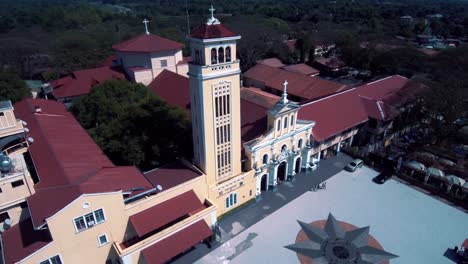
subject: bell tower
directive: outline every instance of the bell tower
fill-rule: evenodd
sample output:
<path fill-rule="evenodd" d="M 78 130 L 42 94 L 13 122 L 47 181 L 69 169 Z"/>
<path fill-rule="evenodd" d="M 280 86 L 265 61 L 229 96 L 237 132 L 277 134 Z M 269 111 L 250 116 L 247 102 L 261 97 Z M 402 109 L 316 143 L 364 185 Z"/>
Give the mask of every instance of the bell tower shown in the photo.
<path fill-rule="evenodd" d="M 211 16 L 206 23 L 194 30 L 189 36 L 192 60 L 189 64 L 189 73 L 193 132 L 194 152 L 195 163 L 207 174 L 208 184 L 212 186 L 219 184 L 241 174 L 241 144 L 240 121 L 240 72 L 239 61 L 236 57 L 236 43 L 241 37 L 224 26 L 213 15 L 214 10 L 211 6 Z"/>

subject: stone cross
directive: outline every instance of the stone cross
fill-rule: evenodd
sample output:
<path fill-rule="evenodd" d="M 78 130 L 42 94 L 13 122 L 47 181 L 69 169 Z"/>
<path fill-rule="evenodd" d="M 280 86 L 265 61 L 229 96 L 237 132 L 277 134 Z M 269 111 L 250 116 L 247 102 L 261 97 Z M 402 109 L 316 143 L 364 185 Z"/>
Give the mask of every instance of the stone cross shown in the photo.
<path fill-rule="evenodd" d="M 210 6 L 212 7 L 208 10 L 211 11 L 211 18 L 213 21 L 214 17 L 214 13 L 215 9 L 214 10 L 213 5 Z"/>
<path fill-rule="evenodd" d="M 150 22 L 145 18 L 142 22 L 145 24 L 145 32 L 148 36 L 149 33 L 147 24 Z"/>
<path fill-rule="evenodd" d="M 288 102 L 287 95 L 287 87 L 288 83 L 286 79 L 283 84 L 283 92 L 281 101 L 284 105 L 285 104 Z"/>

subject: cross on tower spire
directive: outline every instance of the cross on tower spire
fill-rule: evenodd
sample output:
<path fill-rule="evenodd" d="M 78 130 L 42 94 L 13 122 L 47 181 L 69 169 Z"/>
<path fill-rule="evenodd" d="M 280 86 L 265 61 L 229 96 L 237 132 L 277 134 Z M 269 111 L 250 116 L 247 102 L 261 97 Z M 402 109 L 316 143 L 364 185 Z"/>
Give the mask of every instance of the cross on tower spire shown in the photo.
<path fill-rule="evenodd" d="M 283 83 L 283 92 L 281 100 L 281 103 L 284 104 L 288 103 L 287 94 L 287 87 L 288 83 L 286 79 Z"/>
<path fill-rule="evenodd" d="M 148 36 L 150 34 L 148 30 L 148 25 L 147 25 L 149 22 L 146 18 L 142 21 L 145 25 L 145 32 Z"/>

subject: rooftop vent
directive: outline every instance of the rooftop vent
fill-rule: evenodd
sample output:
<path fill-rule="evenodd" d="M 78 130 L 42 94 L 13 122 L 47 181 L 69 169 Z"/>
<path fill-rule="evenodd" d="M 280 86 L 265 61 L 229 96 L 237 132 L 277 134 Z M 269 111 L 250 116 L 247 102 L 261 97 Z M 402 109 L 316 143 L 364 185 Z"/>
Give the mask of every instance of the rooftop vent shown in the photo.
<path fill-rule="evenodd" d="M 41 113 L 42 111 L 41 107 L 36 105 L 34 108 L 34 112 L 37 113 Z"/>
<path fill-rule="evenodd" d="M 32 144 L 34 141 L 35 140 L 31 137 L 28 137 L 27 139 L 30 144 Z"/>
<path fill-rule="evenodd" d="M 30 130 L 28 128 L 24 128 L 24 131 L 25 133 L 29 133 Z"/>

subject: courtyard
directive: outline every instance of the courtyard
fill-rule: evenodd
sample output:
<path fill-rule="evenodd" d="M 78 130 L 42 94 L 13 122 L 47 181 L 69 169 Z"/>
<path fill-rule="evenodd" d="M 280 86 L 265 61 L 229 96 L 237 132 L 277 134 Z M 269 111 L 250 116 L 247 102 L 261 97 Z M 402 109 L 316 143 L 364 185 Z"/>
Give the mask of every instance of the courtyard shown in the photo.
<path fill-rule="evenodd" d="M 294 243 L 300 227 L 296 220 L 309 223 L 319 220 L 327 219 L 328 214 L 332 213 L 338 221 L 343 221 L 358 227 L 370 226 L 370 233 L 383 247 L 387 251 L 400 256 L 389 263 L 454 263 L 443 255 L 448 249 L 460 244 L 467 236 L 468 215 L 463 212 L 397 181 L 391 179 L 381 186 L 371 181 L 378 173 L 364 166 L 363 168 L 353 173 L 342 171 L 328 180 L 326 190 L 310 191 L 305 193 L 241 232 L 200 259 L 196 263 L 204 264 L 215 263 L 299 263 L 296 253 L 283 247 Z"/>

